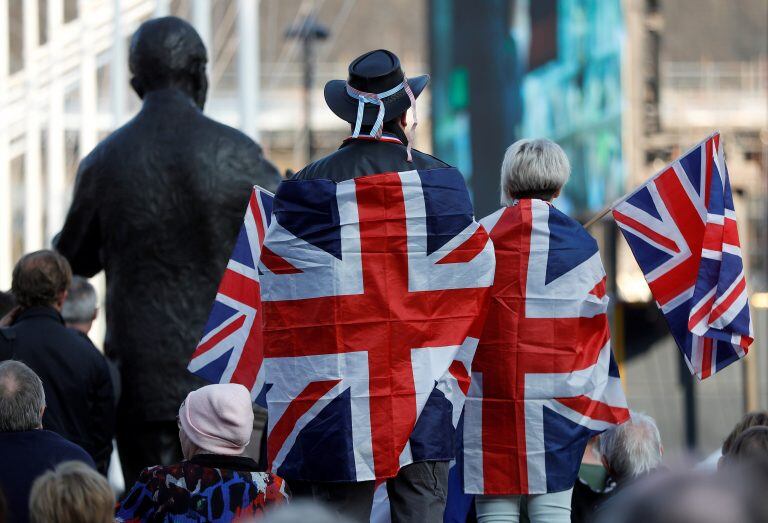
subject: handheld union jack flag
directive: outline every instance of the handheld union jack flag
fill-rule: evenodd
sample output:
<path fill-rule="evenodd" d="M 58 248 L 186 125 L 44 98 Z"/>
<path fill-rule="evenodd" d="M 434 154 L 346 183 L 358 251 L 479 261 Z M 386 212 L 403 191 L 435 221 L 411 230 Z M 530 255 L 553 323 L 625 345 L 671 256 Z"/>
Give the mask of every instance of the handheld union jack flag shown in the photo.
<path fill-rule="evenodd" d="M 745 356 L 753 339 L 745 277 L 732 195 L 720 135 L 716 133 L 693 148 L 613 207 L 613 215 L 644 274 L 653 295 L 690 370 L 700 379 L 706 378 Z"/>
<path fill-rule="evenodd" d="M 484 318 L 494 268 L 493 247 L 484 229 L 475 220 L 463 176 L 454 168 L 369 175 L 340 183 L 324 180 L 291 180 L 281 183 L 274 202 L 274 218 L 263 247 L 261 262 L 264 321 L 266 394 L 269 416 L 267 452 L 272 471 L 284 478 L 317 481 L 364 481 L 394 477 L 401 466 L 424 460 L 448 460 L 454 457 L 454 432 L 469 379 L 468 371 Z"/>
<path fill-rule="evenodd" d="M 533 494 L 562 491 L 573 487 L 585 447 L 590 437 L 628 419 L 629 413 L 618 370 L 611 349 L 607 314 L 608 298 L 605 292 L 605 277 L 596 242 L 579 223 L 542 200 L 521 199 L 514 205 L 502 209 L 480 221 L 489 232 L 495 250 L 496 270 L 487 319 L 472 366 L 472 379 L 465 405 L 463 424 L 463 485 L 465 494 L 504 495 Z"/>
<path fill-rule="evenodd" d="M 252 397 L 262 403 L 264 398 L 259 398 L 264 381 L 261 365 L 263 357 L 263 344 L 261 322 L 261 305 L 259 276 L 257 266 L 266 231 L 271 221 L 273 194 L 259 187 L 254 187 L 236 243 L 222 279 L 201 339 L 188 366 L 189 371 L 212 383 L 239 383 L 251 390 Z"/>

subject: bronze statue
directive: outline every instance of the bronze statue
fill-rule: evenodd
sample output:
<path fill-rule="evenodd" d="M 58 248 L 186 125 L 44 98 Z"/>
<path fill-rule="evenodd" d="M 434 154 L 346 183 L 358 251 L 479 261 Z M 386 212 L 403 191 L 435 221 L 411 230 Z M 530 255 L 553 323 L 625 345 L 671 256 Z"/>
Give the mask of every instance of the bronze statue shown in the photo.
<path fill-rule="evenodd" d="M 106 354 L 120 366 L 123 388 L 118 414 L 118 445 L 127 484 L 132 484 L 143 467 L 181 460 L 175 416 L 187 392 L 204 384 L 185 369 L 200 336 L 242 220 L 251 188 L 255 184 L 274 189 L 280 180 L 276 168 L 264 158 L 260 147 L 241 132 L 207 118 L 202 112 L 208 86 L 205 70 L 207 59 L 205 46 L 192 26 L 177 17 L 148 20 L 134 34 L 130 48 L 131 85 L 144 104 L 135 117 L 100 143 L 80 164 L 73 201 L 55 247 L 70 260 L 74 273 L 89 277 L 105 269 L 107 283 L 106 310 L 107 315 Z"/>

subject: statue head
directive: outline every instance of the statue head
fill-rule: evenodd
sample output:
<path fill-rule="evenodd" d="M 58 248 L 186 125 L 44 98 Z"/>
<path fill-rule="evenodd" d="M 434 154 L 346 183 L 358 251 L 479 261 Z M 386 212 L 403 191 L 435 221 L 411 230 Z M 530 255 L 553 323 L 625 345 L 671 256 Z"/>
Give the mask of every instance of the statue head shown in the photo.
<path fill-rule="evenodd" d="M 208 86 L 206 74 L 207 52 L 199 35 L 189 23 L 177 17 L 163 17 L 149 20 L 143 23 L 134 34 L 131 41 L 129 59 L 129 66 L 132 76 L 131 85 L 142 100 L 146 93 L 160 89 L 175 88 L 181 90 L 192 98 L 198 107 L 203 108 L 205 102 Z"/>

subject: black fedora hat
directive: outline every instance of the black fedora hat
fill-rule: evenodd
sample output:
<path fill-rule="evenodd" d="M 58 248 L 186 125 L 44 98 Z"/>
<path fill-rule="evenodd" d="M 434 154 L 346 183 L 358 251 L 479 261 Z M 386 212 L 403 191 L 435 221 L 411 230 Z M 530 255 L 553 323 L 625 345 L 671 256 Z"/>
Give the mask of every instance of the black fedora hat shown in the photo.
<path fill-rule="evenodd" d="M 393 52 L 381 49 L 368 52 L 357 58 L 350 64 L 348 80 L 331 80 L 325 85 L 324 96 L 327 104 L 336 115 L 345 121 L 356 124 L 360 100 L 349 93 L 347 86 L 362 93 L 382 94 L 392 90 L 403 84 L 405 77 L 398 58 Z M 380 99 L 384 106 L 384 120 L 388 121 L 402 114 L 411 106 L 410 98 L 405 89 L 400 89 L 390 95 Z M 379 104 L 369 102 L 363 104 L 362 125 L 370 126 L 376 122 L 379 112 Z M 407 79 L 414 97 L 418 97 L 429 81 L 429 74 Z"/>

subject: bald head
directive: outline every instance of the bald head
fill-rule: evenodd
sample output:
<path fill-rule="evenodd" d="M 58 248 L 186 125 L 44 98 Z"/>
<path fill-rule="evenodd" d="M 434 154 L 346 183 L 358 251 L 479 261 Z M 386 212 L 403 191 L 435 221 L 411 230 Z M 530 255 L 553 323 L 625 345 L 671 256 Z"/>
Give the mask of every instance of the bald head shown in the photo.
<path fill-rule="evenodd" d="M 205 71 L 207 56 L 205 47 L 199 35 L 189 23 L 177 17 L 164 17 L 145 21 L 133 35 L 130 48 L 129 63 L 130 70 L 133 76 L 131 82 L 134 89 L 141 98 L 151 91 L 170 88 L 179 89 L 191 97 L 201 109 L 204 104 L 208 86 Z"/>
<path fill-rule="evenodd" d="M 0 363 L 0 432 L 17 432 L 37 429 L 42 426 L 42 416 L 45 405 L 45 397 L 42 383 L 39 377 L 28 366 L 21 362 L 13 360 Z"/>

